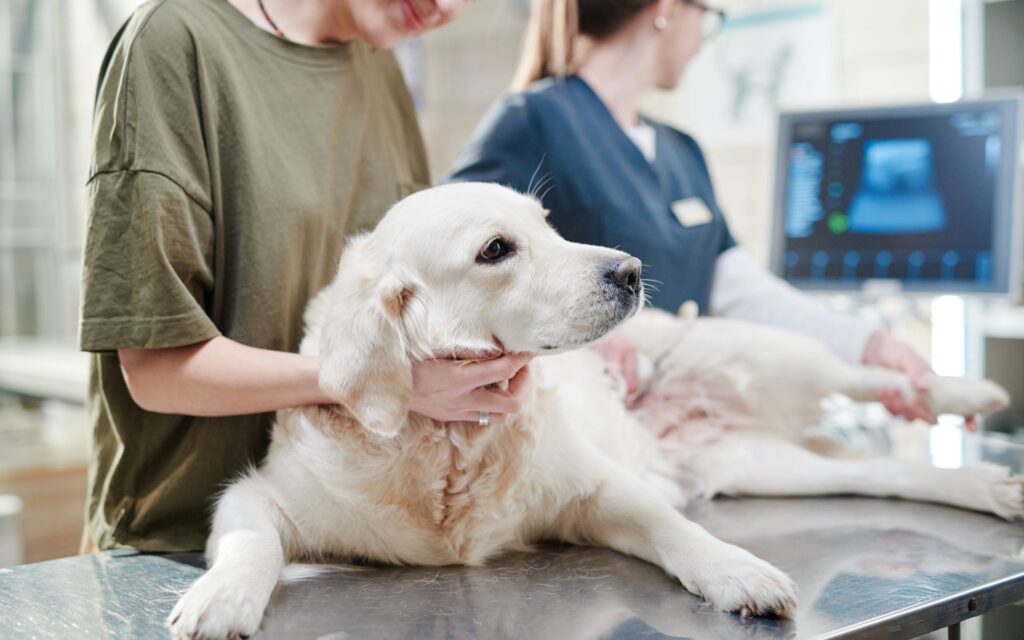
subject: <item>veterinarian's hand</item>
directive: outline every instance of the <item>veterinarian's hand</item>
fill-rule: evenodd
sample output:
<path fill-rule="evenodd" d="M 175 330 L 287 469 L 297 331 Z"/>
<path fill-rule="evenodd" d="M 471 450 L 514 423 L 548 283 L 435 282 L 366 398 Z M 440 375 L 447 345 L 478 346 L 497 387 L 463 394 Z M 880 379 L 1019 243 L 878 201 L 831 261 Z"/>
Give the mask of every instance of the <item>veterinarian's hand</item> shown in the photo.
<path fill-rule="evenodd" d="M 535 355 L 530 353 L 506 355 L 488 360 L 476 361 L 435 359 L 416 363 L 413 367 L 413 390 L 409 407 L 412 411 L 439 421 L 477 421 L 481 412 L 489 412 L 491 423 L 505 422 L 509 414 L 520 412 L 528 374 L 527 364 Z M 492 385 L 508 382 L 507 390 Z"/>
<path fill-rule="evenodd" d="M 885 330 L 879 329 L 872 334 L 865 348 L 863 363 L 867 365 L 883 367 L 896 370 L 905 374 L 919 394 L 919 399 L 908 403 L 898 389 L 887 390 L 879 393 L 879 399 L 892 414 L 903 417 L 909 420 L 920 419 L 932 424 L 936 424 L 936 417 L 920 398 L 928 389 L 928 378 L 932 371 L 931 367 L 907 344 L 895 338 Z"/>
<path fill-rule="evenodd" d="M 627 398 L 632 396 L 638 390 L 638 354 L 636 344 L 622 332 L 616 332 L 591 346 L 599 353 L 609 366 L 622 377 L 626 384 Z"/>

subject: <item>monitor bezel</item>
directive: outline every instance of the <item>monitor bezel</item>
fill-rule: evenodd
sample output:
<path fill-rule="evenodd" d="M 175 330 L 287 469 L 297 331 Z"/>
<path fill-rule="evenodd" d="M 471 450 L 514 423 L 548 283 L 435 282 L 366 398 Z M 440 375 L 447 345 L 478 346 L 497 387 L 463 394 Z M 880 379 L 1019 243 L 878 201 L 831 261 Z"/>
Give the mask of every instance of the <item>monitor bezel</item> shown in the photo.
<path fill-rule="evenodd" d="M 1021 218 L 1022 131 L 1024 127 L 1024 93 L 1013 92 L 945 103 L 923 103 L 781 112 L 779 118 L 775 162 L 770 270 L 798 289 L 823 292 L 853 292 L 877 288 L 911 294 L 946 294 L 1020 297 L 1024 247 Z M 1010 129 L 1012 161 L 1002 165 L 998 175 L 993 247 L 995 272 L 991 282 L 984 284 L 969 283 L 962 281 L 917 281 L 894 279 L 871 279 L 860 281 L 785 279 L 785 202 L 789 151 L 796 124 L 825 120 L 907 118 L 938 115 L 976 108 L 997 108 L 1003 112 Z M 1008 225 L 1012 232 L 1001 239 L 997 232 Z"/>

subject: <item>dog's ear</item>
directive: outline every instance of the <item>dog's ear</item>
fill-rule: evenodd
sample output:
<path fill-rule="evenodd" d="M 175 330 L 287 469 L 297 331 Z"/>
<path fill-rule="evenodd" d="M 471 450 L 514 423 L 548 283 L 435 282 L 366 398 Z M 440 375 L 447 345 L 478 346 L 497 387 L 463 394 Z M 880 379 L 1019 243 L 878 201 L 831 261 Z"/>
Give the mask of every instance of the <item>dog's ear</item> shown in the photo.
<path fill-rule="evenodd" d="M 406 421 L 412 386 L 411 366 L 403 322 L 416 288 L 391 271 L 379 277 L 367 272 L 366 265 L 343 257 L 337 280 L 333 283 L 319 346 L 320 366 L 319 383 L 322 390 L 343 405 L 364 428 L 379 435 L 389 437 L 396 435 Z"/>

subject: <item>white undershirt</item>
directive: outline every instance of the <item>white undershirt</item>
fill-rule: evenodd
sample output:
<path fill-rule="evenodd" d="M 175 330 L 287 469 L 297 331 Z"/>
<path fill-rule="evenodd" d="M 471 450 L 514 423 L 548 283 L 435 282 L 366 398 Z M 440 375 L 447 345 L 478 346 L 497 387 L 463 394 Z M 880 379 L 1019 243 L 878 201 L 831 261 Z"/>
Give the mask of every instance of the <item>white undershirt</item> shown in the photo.
<path fill-rule="evenodd" d="M 638 148 L 644 157 L 649 163 L 653 163 L 656 158 L 656 136 L 655 129 L 649 124 L 640 119 L 639 124 L 623 130 L 625 133 Z"/>
<path fill-rule="evenodd" d="M 757 264 L 740 247 L 733 247 L 717 256 L 711 287 L 708 310 L 711 315 L 746 320 L 788 329 L 819 339 L 844 360 L 853 363 L 861 362 L 866 344 L 876 327 L 854 316 L 830 311 L 806 294 L 794 288 Z M 653 163 L 657 157 L 655 128 L 641 120 L 637 125 L 623 130 L 649 163 Z"/>

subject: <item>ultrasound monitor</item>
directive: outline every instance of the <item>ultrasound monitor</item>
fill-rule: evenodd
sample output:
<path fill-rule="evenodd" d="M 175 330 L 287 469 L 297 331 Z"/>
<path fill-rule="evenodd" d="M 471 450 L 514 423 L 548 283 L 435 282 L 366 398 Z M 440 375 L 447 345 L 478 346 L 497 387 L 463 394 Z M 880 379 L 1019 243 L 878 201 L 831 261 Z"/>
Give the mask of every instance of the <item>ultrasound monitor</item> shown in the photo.
<path fill-rule="evenodd" d="M 771 269 L 797 288 L 851 291 L 882 280 L 907 292 L 1017 294 L 1022 244 L 1017 188 L 1020 170 L 1020 100 L 1015 97 L 943 104 L 782 114 L 780 118 Z"/>

